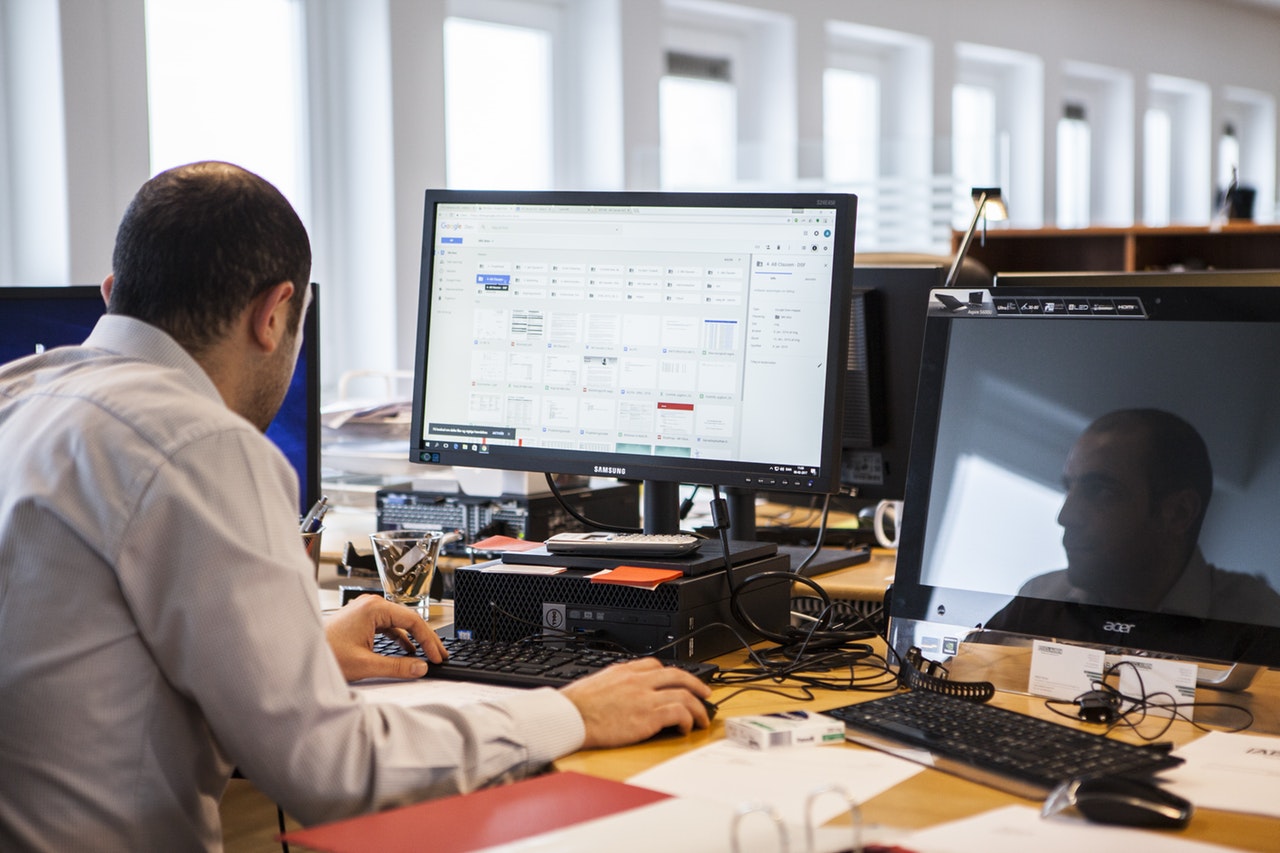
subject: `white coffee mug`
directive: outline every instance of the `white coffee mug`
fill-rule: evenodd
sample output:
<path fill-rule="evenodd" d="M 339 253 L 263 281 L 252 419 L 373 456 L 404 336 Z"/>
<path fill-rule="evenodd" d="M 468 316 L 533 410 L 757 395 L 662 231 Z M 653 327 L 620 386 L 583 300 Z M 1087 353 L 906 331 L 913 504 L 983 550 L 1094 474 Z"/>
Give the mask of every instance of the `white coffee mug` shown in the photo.
<path fill-rule="evenodd" d="M 897 500 L 881 500 L 876 504 L 873 520 L 873 528 L 877 542 L 884 548 L 897 549 L 900 540 L 903 511 L 903 501 Z"/>

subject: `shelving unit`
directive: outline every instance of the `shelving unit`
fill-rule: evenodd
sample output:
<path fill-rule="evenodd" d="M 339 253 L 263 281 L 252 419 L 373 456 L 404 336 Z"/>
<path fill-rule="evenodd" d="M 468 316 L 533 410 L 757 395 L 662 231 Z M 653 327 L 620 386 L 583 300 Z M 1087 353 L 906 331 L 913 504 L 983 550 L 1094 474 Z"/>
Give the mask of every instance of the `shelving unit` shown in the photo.
<path fill-rule="evenodd" d="M 1248 223 L 1230 223 L 1217 230 L 1202 227 L 1049 229 L 1014 229 L 988 230 L 984 246 L 976 236 L 969 250 L 969 256 L 983 263 L 993 272 L 1133 271 L 1183 269 L 1280 269 L 1280 225 L 1259 225 Z M 962 234 L 954 233 L 952 240 L 953 251 L 957 250 Z"/>

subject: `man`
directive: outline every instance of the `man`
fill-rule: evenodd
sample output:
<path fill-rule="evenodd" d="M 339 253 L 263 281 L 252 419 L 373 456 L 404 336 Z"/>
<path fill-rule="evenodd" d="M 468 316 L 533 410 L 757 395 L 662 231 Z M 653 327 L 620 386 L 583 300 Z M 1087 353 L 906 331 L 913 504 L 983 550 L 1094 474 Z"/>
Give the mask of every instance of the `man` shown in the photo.
<path fill-rule="evenodd" d="M 1197 543 L 1212 493 L 1213 477 L 1208 449 L 1198 432 L 1182 418 L 1159 409 L 1127 409 L 1105 414 L 1087 427 L 1069 452 L 1062 474 L 1067 493 L 1058 516 L 1068 568 L 1031 578 L 1019 589 L 1019 597 L 1264 624 L 1280 624 L 1280 597 L 1261 577 L 1218 568 L 1207 563 Z M 1039 607 L 1042 621 L 1064 618 L 1060 608 Z M 1001 612 L 988 623 L 989 628 L 1002 628 L 1009 612 Z M 1024 608 L 1037 605 L 1015 602 L 1011 607 Z"/>
<path fill-rule="evenodd" d="M 300 344 L 298 327 L 309 296 L 310 248 L 304 228 L 287 201 L 263 179 L 226 163 L 198 163 L 161 173 L 141 187 L 119 226 L 111 274 L 102 284 L 108 310 L 83 346 L 51 351 L 0 369 L 0 849 L 212 850 L 221 848 L 218 802 L 233 766 L 305 824 L 459 791 L 534 771 L 569 751 L 637 742 L 667 727 L 706 726 L 706 686 L 682 671 L 648 660 L 622 665 L 558 691 L 542 690 L 460 711 L 361 704 L 346 683 L 371 676 L 419 677 L 429 662 L 374 654 L 375 632 L 411 633 L 433 663 L 443 659 L 440 640 L 412 610 L 366 595 L 323 627 L 314 591 L 313 571 L 297 537 L 297 478 L 263 434 L 286 390 Z"/>

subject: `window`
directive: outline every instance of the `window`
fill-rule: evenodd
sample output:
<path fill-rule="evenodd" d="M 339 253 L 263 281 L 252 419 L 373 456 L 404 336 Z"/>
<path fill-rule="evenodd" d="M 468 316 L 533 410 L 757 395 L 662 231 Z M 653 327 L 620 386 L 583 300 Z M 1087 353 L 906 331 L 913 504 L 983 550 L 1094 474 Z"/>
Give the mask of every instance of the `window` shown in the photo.
<path fill-rule="evenodd" d="M 552 35 L 545 30 L 453 17 L 444 21 L 446 181 L 450 187 L 471 188 L 549 189 L 554 186 L 553 136 Z"/>
<path fill-rule="evenodd" d="M 1061 227 L 1105 226 L 1126 227 L 1134 223 L 1136 172 L 1135 156 L 1134 87 L 1132 75 L 1122 69 L 1075 61 L 1063 62 L 1061 100 L 1063 111 L 1057 130 L 1055 222 Z"/>
<path fill-rule="evenodd" d="M 306 121 L 301 5 L 291 0 L 145 0 L 151 166 L 153 173 L 192 161 L 210 159 L 230 161 L 259 174 L 277 186 L 306 221 L 309 217 L 309 169 Z"/>
<path fill-rule="evenodd" d="M 1172 148 L 1172 122 L 1168 111 L 1152 107 L 1144 116 L 1143 200 L 1143 223 L 1154 227 L 1168 225 L 1171 220 Z"/>
<path fill-rule="evenodd" d="M 731 65 L 728 59 L 669 52 L 667 56 L 667 72 L 660 81 L 659 96 L 661 148 L 660 157 L 661 187 L 668 189 L 727 186 L 737 178 L 737 91 L 731 80 Z"/>
<path fill-rule="evenodd" d="M 1151 159 L 1151 177 L 1164 184 L 1150 189 L 1159 204 L 1161 194 L 1167 194 L 1167 201 L 1162 208 L 1152 211 L 1144 210 L 1143 217 L 1146 224 L 1208 224 L 1213 200 L 1212 146 L 1213 142 L 1210 120 L 1210 88 L 1203 82 L 1152 74 L 1148 79 L 1148 110 L 1159 114 L 1148 119 L 1157 123 L 1154 137 L 1148 139 L 1143 148 L 1144 163 Z"/>
<path fill-rule="evenodd" d="M 1083 106 L 1076 104 L 1067 104 L 1057 126 L 1057 201 L 1056 222 L 1059 227 L 1070 228 L 1087 226 L 1090 222 L 1091 144 L 1091 129 Z"/>
<path fill-rule="evenodd" d="M 1238 182 L 1242 190 L 1240 202 L 1252 201 L 1251 219 L 1261 222 L 1273 222 L 1275 208 L 1276 138 L 1275 101 L 1270 93 L 1236 87 L 1225 87 L 1221 100 L 1222 132 L 1217 153 L 1217 189 L 1223 189 L 1230 181 L 1232 164 L 1238 167 Z"/>
<path fill-rule="evenodd" d="M 1218 190 L 1224 190 L 1237 180 L 1240 163 L 1240 141 L 1237 135 L 1234 123 L 1228 121 L 1224 126 L 1218 142 L 1218 175 L 1217 186 Z"/>
<path fill-rule="evenodd" d="M 703 0 L 663 0 L 662 50 L 665 64 L 658 88 L 658 163 L 653 176 L 659 186 L 669 189 L 719 189 L 748 190 L 769 189 L 791 184 L 797 176 L 797 94 L 794 26 L 790 16 L 730 3 L 710 3 Z M 638 150 L 629 153 L 632 158 L 645 153 Z"/>
<path fill-rule="evenodd" d="M 0 142 L 0 283 L 66 284 L 69 276 L 68 258 L 70 247 L 66 143 L 67 129 L 64 119 L 60 3 L 5 3 L 0 0 L 0 129 L 5 133 Z"/>
<path fill-rule="evenodd" d="M 863 251 L 948 251 L 951 232 L 952 191 L 947 181 L 934 181 L 934 155 L 932 81 L 932 49 L 929 40 L 911 34 L 845 21 L 826 22 L 827 57 L 822 79 L 822 176 L 829 186 L 854 191 L 859 197 L 858 247 Z"/>
<path fill-rule="evenodd" d="M 953 134 L 952 141 L 953 173 L 960 186 L 1002 186 L 1000 171 L 997 161 L 998 137 L 996 122 L 996 92 L 988 87 L 961 84 L 955 87 L 953 93 Z"/>
<path fill-rule="evenodd" d="M 828 181 L 836 184 L 873 181 L 880 177 L 880 81 L 872 74 L 837 68 L 827 68 L 823 78 L 823 129 L 824 175 Z"/>
<path fill-rule="evenodd" d="M 1007 202 L 1010 217 L 1019 227 L 1039 227 L 1043 222 L 1044 194 L 1044 63 L 1037 57 L 1001 48 L 965 43 L 956 44 L 956 81 L 952 95 L 952 169 L 957 191 L 954 213 L 957 225 L 966 224 L 973 214 L 969 190 L 974 186 L 1000 186 Z"/>

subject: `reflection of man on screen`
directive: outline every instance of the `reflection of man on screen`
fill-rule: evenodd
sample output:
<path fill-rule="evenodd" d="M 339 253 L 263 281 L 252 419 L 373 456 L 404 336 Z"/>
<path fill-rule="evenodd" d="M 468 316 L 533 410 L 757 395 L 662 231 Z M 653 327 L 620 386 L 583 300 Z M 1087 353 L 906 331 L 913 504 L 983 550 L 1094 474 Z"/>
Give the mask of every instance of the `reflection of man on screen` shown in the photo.
<path fill-rule="evenodd" d="M 1280 625 L 1280 597 L 1262 578 L 1209 565 L 1196 544 L 1212 492 L 1212 469 L 1206 445 L 1196 430 L 1182 418 L 1156 408 L 1113 411 L 1097 419 L 1081 434 L 1068 455 L 1063 474 L 1067 494 L 1058 516 L 1068 568 L 1031 578 L 1020 588 L 1018 596 L 1103 606 Z M 1002 611 L 987 626 L 998 629 L 1007 615 Z"/>

